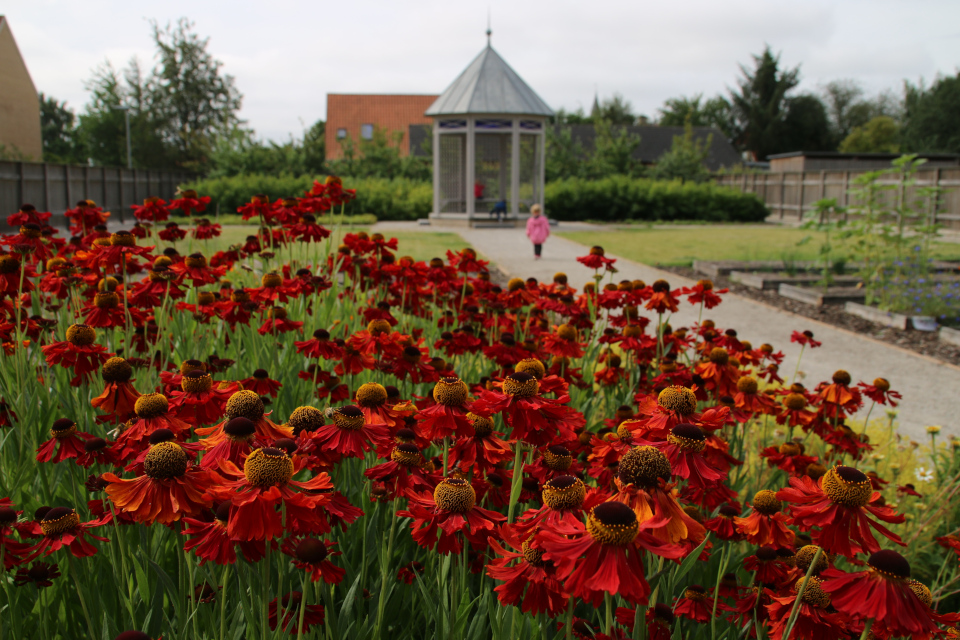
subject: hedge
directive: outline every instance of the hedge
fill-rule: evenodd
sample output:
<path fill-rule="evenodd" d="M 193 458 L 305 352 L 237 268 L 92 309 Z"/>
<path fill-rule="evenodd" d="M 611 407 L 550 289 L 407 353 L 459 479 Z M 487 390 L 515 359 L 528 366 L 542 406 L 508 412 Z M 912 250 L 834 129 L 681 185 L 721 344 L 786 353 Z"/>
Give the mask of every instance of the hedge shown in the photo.
<path fill-rule="evenodd" d="M 619 176 L 612 176 L 597 180 L 573 178 L 547 183 L 545 190 L 545 207 L 548 217 L 560 220 L 588 220 L 611 221 L 640 220 L 656 221 L 699 220 L 719 222 L 761 222 L 770 214 L 765 205 L 754 195 L 709 183 L 681 183 L 677 181 L 657 181 Z"/>
<path fill-rule="evenodd" d="M 357 190 L 357 199 L 346 206 L 344 214 L 374 214 L 380 220 L 412 220 L 429 216 L 432 208 L 432 183 L 399 178 L 392 179 L 374 178 L 343 178 L 344 187 Z M 301 195 L 311 187 L 314 179 L 322 181 L 325 176 L 312 177 L 308 176 L 248 174 L 228 177 L 198 180 L 181 186 L 185 189 L 191 188 L 212 198 L 211 209 L 215 211 L 218 205 L 221 213 L 233 213 L 254 195 L 260 193 L 268 195 L 271 199 Z"/>
<path fill-rule="evenodd" d="M 596 180 L 574 178 L 547 183 L 545 191 L 545 208 L 549 217 L 561 220 L 589 220 L 612 221 L 641 220 L 656 221 L 699 220 L 719 222 L 762 222 L 768 214 L 766 207 L 756 196 L 711 183 L 681 183 L 677 181 L 657 181 L 617 176 Z M 432 183 L 400 178 L 343 178 L 345 187 L 357 190 L 357 199 L 346 207 L 345 214 L 375 214 L 379 220 L 411 220 L 427 217 L 432 209 Z M 222 213 L 233 213 L 255 194 L 263 193 L 273 198 L 300 195 L 311 186 L 314 178 L 307 176 L 249 174 L 230 177 L 198 180 L 182 187 L 196 189 L 200 194 L 211 196 L 214 210 L 218 204 Z"/>

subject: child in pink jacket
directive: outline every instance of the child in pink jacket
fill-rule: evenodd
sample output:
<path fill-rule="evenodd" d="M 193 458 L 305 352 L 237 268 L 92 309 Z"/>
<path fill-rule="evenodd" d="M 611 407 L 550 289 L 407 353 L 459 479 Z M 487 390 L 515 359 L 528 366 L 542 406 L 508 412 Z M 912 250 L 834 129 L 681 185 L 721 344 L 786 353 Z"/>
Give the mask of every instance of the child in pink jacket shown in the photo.
<path fill-rule="evenodd" d="M 542 210 L 540 204 L 536 204 L 531 207 L 531 217 L 527 219 L 526 232 L 528 237 L 534 245 L 534 249 L 535 259 L 540 259 L 541 255 L 542 245 L 550 234 L 549 221 L 541 212 Z"/>

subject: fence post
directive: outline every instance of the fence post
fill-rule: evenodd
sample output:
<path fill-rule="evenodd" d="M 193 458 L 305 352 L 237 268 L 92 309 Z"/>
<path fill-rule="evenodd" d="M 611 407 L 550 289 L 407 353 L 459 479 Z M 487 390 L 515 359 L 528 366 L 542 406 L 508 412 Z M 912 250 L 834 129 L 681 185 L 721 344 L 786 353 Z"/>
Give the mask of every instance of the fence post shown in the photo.
<path fill-rule="evenodd" d="M 784 217 L 785 207 L 784 208 L 785 188 L 785 172 L 780 172 L 779 197 L 779 205 L 778 203 L 780 217 L 781 221 Z"/>
<path fill-rule="evenodd" d="M 125 207 L 124 188 L 124 169 L 118 167 L 117 172 L 119 180 L 118 190 L 119 188 L 120 212 L 120 217 L 121 223 L 125 223 L 124 212 Z"/>
<path fill-rule="evenodd" d="M 825 177 L 826 171 L 821 169 L 820 173 L 819 194 L 818 200 L 824 199 L 825 193 Z M 821 218 L 820 223 L 823 224 L 823 214 L 821 214 Z"/>
<path fill-rule="evenodd" d="M 843 222 L 847 222 L 847 209 L 849 202 L 848 192 L 849 186 L 849 170 L 845 170 L 843 173 L 842 188 L 841 201 L 841 205 L 843 209 L 841 218 Z"/>
<path fill-rule="evenodd" d="M 802 170 L 799 174 L 799 192 L 798 215 L 798 220 L 803 220 L 804 196 L 805 174 Z"/>
<path fill-rule="evenodd" d="M 18 176 L 18 189 L 19 189 L 17 202 L 21 205 L 24 203 L 25 191 L 25 180 L 24 173 L 23 162 L 17 162 Z"/>
<path fill-rule="evenodd" d="M 933 207 L 932 216 L 932 224 L 936 226 L 939 212 L 940 194 L 939 190 L 941 178 L 941 168 L 937 167 L 935 171 L 934 184 L 934 191 L 932 207 Z"/>
<path fill-rule="evenodd" d="M 43 209 L 45 211 L 49 211 L 49 202 L 50 198 L 49 189 L 48 164 L 44 162 L 42 166 L 43 166 L 43 192 L 44 196 Z"/>
<path fill-rule="evenodd" d="M 89 173 L 89 167 L 85 165 L 84 168 L 84 194 L 83 199 L 89 199 L 90 186 Z"/>
<path fill-rule="evenodd" d="M 103 201 L 101 205 L 104 209 L 108 208 L 108 201 L 107 178 L 107 171 L 105 166 L 101 168 L 101 192 L 103 196 Z"/>

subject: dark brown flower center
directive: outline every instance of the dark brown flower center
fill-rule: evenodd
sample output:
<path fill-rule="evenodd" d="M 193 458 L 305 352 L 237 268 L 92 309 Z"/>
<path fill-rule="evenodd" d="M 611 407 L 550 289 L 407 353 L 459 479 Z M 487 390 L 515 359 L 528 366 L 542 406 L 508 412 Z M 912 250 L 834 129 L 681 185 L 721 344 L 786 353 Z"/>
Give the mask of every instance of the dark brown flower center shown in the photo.
<path fill-rule="evenodd" d="M 855 468 L 842 466 L 836 466 L 826 471 L 822 479 L 822 487 L 825 494 L 836 504 L 851 507 L 863 507 L 868 503 L 873 491 L 872 484 L 867 476 Z"/>
<path fill-rule="evenodd" d="M 781 507 L 781 503 L 777 498 L 775 492 L 770 490 L 761 490 L 755 494 L 752 504 L 753 508 L 759 513 L 766 515 L 772 515 L 780 511 Z"/>
<path fill-rule="evenodd" d="M 533 375 L 523 372 L 515 372 L 510 374 L 504 379 L 502 387 L 504 394 L 519 397 L 531 397 L 536 396 L 539 389 L 539 384 L 537 380 Z"/>
<path fill-rule="evenodd" d="M 357 407 L 353 405 L 348 405 L 343 407 L 338 408 L 333 411 L 333 419 L 336 426 L 340 428 L 355 431 L 362 429 L 365 423 L 365 417 L 361 410 Z"/>
<path fill-rule="evenodd" d="M 553 510 L 562 510 L 575 509 L 582 506 L 586 493 L 586 488 L 583 482 L 574 476 L 565 475 L 556 477 L 549 480 L 543 485 L 541 494 L 544 503 Z"/>
<path fill-rule="evenodd" d="M 316 539 L 308 538 L 301 541 L 297 546 L 295 550 L 295 554 L 298 560 L 305 563 L 314 564 L 321 562 L 327 558 L 328 554 L 327 546 L 321 541 Z"/>
<path fill-rule="evenodd" d="M 151 447 L 144 460 L 144 472 L 151 478 L 159 480 L 175 478 L 184 475 L 188 466 L 188 458 L 182 447 L 174 442 L 164 442 Z"/>
<path fill-rule="evenodd" d="M 162 394 L 156 393 L 154 394 L 148 394 L 140 396 L 135 402 L 134 410 L 139 418 L 146 419 L 158 417 L 164 414 L 168 411 L 168 403 L 167 398 Z"/>
<path fill-rule="evenodd" d="M 437 507 L 449 512 L 460 513 L 466 513 L 474 507 L 476 502 L 476 494 L 474 488 L 467 480 L 460 478 L 444 478 L 437 486 L 434 491 L 434 500 Z"/>
<path fill-rule="evenodd" d="M 67 329 L 66 336 L 67 341 L 76 346 L 88 346 L 94 343 L 96 339 L 96 332 L 93 328 L 84 324 L 74 324 Z"/>
<path fill-rule="evenodd" d="M 679 415 L 685 416 L 694 413 L 697 405 L 697 400 L 693 391 L 685 387 L 677 385 L 663 389 L 658 396 L 658 404 L 662 407 Z"/>
<path fill-rule="evenodd" d="M 46 512 L 39 523 L 44 536 L 51 537 L 59 536 L 80 526 L 80 519 L 76 512 L 71 508 L 63 507 L 55 507 Z"/>
<path fill-rule="evenodd" d="M 433 396 L 435 401 L 445 406 L 456 407 L 462 407 L 466 401 L 468 396 L 468 387 L 463 381 L 455 377 L 447 377 L 438 381 L 433 390 Z"/>
<path fill-rule="evenodd" d="M 245 417 L 255 422 L 263 417 L 264 411 L 264 407 L 263 402 L 258 394 L 250 390 L 241 390 L 233 394 L 228 401 L 225 410 L 226 415 L 231 418 L 240 417 Z"/>
<path fill-rule="evenodd" d="M 375 408 L 383 406 L 388 401 L 388 395 L 385 387 L 377 383 L 371 382 L 362 385 L 357 389 L 356 396 L 357 404 L 362 407 Z"/>
<path fill-rule="evenodd" d="M 909 563 L 902 555 L 895 551 L 891 550 L 881 550 L 872 554 L 868 561 L 870 567 L 888 577 L 903 579 L 907 579 L 911 577 L 911 569 Z"/>
<path fill-rule="evenodd" d="M 702 452 L 706 445 L 704 432 L 697 425 L 683 423 L 674 427 L 668 437 L 668 441 L 684 451 L 693 452 Z"/>
<path fill-rule="evenodd" d="M 639 531 L 639 524 L 635 513 L 631 507 L 619 502 L 605 502 L 593 508 L 587 518 L 587 531 L 594 539 L 602 544 L 610 546 L 626 546 L 633 542 Z"/>
<path fill-rule="evenodd" d="M 546 373 L 546 369 L 544 365 L 539 359 L 529 358 L 520 361 L 515 366 L 515 371 L 529 374 L 538 379 L 542 379 Z"/>
<path fill-rule="evenodd" d="M 624 453 L 619 462 L 619 467 L 617 473 L 621 483 L 642 488 L 656 487 L 660 479 L 669 480 L 673 471 L 669 461 L 661 451 L 654 447 L 645 445 L 635 447 Z"/>
<path fill-rule="evenodd" d="M 325 423 L 323 412 L 314 407 L 308 406 L 302 406 L 295 409 L 291 414 L 288 420 L 288 424 L 293 430 L 294 435 L 299 435 L 302 431 L 311 432 L 315 431 Z"/>
<path fill-rule="evenodd" d="M 244 474 L 250 484 L 262 488 L 284 484 L 292 478 L 294 470 L 293 461 L 285 451 L 271 447 L 255 449 L 244 462 Z"/>

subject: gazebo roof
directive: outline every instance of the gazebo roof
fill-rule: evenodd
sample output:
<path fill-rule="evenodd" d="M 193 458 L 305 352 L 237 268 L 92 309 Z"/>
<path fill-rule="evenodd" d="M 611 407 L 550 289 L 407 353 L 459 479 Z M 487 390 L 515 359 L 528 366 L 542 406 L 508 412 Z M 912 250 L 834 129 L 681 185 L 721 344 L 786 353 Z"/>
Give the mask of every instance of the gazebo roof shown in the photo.
<path fill-rule="evenodd" d="M 488 45 L 424 113 L 429 116 L 479 114 L 500 114 L 550 116 L 554 113 L 546 104 L 501 57 Z"/>

